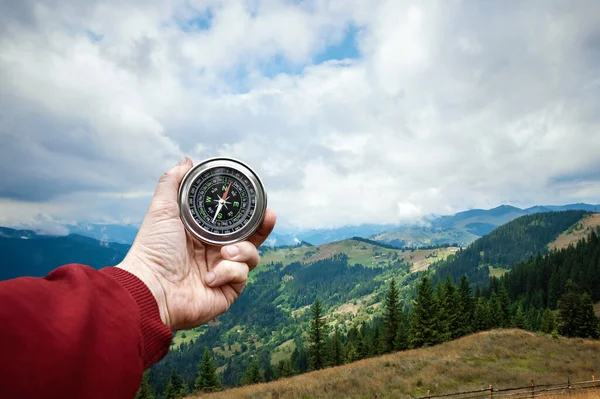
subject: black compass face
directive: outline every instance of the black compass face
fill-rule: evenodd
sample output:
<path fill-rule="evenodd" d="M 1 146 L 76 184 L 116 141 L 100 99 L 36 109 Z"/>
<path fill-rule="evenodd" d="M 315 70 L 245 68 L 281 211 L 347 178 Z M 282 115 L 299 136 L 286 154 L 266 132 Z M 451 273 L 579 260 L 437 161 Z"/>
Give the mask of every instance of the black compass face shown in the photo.
<path fill-rule="evenodd" d="M 187 199 L 192 217 L 202 229 L 212 234 L 223 235 L 235 233 L 249 223 L 256 209 L 256 192 L 247 176 L 230 167 L 215 167 L 205 171 L 196 178 L 191 185 Z"/>

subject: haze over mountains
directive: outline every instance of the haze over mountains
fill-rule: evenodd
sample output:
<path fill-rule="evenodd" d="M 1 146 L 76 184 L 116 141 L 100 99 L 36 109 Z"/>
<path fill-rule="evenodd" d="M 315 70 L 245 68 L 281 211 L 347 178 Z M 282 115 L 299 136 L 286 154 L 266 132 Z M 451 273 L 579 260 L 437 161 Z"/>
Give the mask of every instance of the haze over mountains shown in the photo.
<path fill-rule="evenodd" d="M 535 206 L 523 209 L 508 205 L 502 205 L 489 210 L 477 209 L 468 210 L 451 215 L 442 216 L 434 215 L 418 223 L 410 224 L 365 224 L 328 229 L 314 229 L 297 231 L 277 227 L 266 244 L 273 246 L 294 245 L 302 241 L 317 245 L 355 237 L 371 238 L 400 247 L 416 247 L 434 245 L 457 244 L 461 246 L 465 246 L 499 226 L 524 215 L 543 212 L 567 210 L 583 210 L 591 212 L 600 212 L 600 205 L 579 203 L 555 206 Z M 65 226 L 71 234 L 77 234 L 93 238 L 105 242 L 111 242 L 131 244 L 137 232 L 138 226 L 132 225 L 80 223 Z"/>

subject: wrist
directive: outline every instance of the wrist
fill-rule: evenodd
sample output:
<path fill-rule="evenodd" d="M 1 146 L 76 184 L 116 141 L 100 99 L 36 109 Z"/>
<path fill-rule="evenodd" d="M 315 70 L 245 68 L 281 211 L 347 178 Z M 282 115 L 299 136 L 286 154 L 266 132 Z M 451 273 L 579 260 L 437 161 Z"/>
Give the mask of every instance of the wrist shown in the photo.
<path fill-rule="evenodd" d="M 140 281 L 144 283 L 154 298 L 157 304 L 161 320 L 166 327 L 170 328 L 169 316 L 166 310 L 166 297 L 165 292 L 157 276 L 155 276 L 151 269 L 145 265 L 144 261 L 132 251 L 130 251 L 122 262 L 114 267 L 116 267 L 126 271 L 137 277 Z"/>

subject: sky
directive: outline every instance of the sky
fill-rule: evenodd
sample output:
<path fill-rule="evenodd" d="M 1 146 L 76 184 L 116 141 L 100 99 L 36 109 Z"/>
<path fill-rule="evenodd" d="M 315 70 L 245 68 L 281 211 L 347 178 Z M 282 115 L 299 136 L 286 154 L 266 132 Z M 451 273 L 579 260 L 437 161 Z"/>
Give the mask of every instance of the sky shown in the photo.
<path fill-rule="evenodd" d="M 281 0 L 103 0 L 0 0 L 0 225 L 42 228 L 73 222 L 140 223 L 160 175 L 186 154 L 196 162 L 212 156 L 233 156 L 249 164 L 264 179 L 271 207 L 278 213 L 280 228 L 300 229 L 334 227 L 364 223 L 400 223 L 420 220 L 425 216 L 508 204 L 519 206 L 600 201 L 600 1 L 540 0 L 521 1 Z"/>

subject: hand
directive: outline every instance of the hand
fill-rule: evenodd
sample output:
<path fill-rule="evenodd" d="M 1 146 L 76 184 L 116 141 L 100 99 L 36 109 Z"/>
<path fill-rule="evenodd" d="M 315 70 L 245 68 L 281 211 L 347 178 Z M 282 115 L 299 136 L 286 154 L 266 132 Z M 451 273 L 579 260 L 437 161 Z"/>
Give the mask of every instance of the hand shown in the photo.
<path fill-rule="evenodd" d="M 263 222 L 255 234 L 246 241 L 223 247 L 208 246 L 193 238 L 185 229 L 179 215 L 179 208 L 177 196 L 179 186 L 184 176 L 192 168 L 192 161 L 186 157 L 161 177 L 150 206 L 131 249 L 121 264 L 117 266 L 135 275 L 146 284 L 157 301 L 162 321 L 172 330 L 188 329 L 204 324 L 227 310 L 242 292 L 247 280 L 248 272 L 257 266 L 259 259 L 257 248 L 263 243 L 273 229 L 276 221 L 276 215 L 268 208 Z"/>

